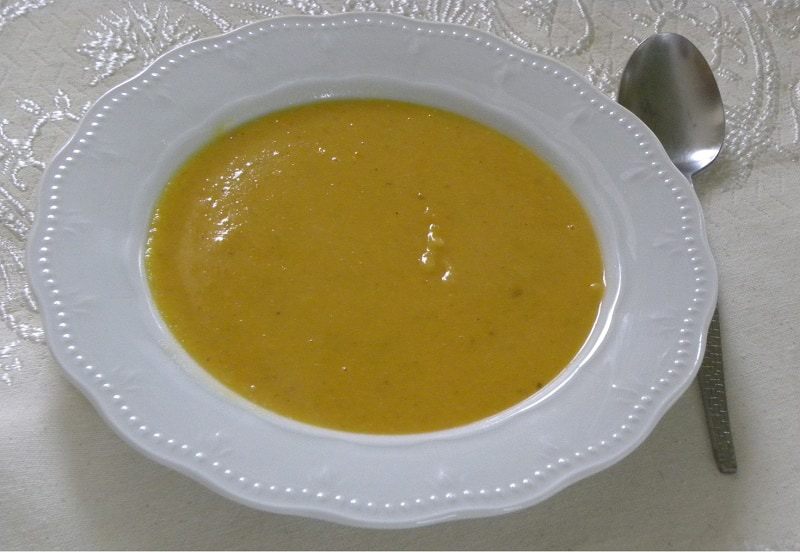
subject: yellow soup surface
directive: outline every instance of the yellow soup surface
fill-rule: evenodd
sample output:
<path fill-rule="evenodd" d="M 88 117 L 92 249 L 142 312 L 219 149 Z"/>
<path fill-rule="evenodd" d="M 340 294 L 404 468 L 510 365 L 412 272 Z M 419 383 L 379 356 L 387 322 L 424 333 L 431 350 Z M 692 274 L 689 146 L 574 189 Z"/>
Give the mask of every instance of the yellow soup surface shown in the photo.
<path fill-rule="evenodd" d="M 392 434 L 424 432 L 460 426 L 501 412 L 532 395 L 564 369 L 584 343 L 593 326 L 604 289 L 602 259 L 589 216 L 556 172 L 532 151 L 495 130 L 467 118 L 438 109 L 394 101 L 348 100 L 309 104 L 266 115 L 217 138 L 191 157 L 167 185 L 153 215 L 146 257 L 147 272 L 154 301 L 169 329 L 197 363 L 232 390 L 269 410 L 309 424 L 353 432 Z"/>

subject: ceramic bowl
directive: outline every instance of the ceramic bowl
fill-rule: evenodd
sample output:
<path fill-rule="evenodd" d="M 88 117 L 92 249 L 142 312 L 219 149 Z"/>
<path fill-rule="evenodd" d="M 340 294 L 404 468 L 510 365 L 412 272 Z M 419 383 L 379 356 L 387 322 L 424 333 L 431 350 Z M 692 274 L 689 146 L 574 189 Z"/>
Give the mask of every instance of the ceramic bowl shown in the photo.
<path fill-rule="evenodd" d="M 645 125 L 564 65 L 467 27 L 422 22 L 383 14 L 350 14 L 324 17 L 286 17 L 249 25 L 225 35 L 195 42 L 167 53 L 142 73 L 108 92 L 91 108 L 76 133 L 49 166 L 42 183 L 39 216 L 29 244 L 29 266 L 54 356 L 117 433 L 142 453 L 241 503 L 260 509 L 370 527 L 405 527 L 458 518 L 494 515 L 536 504 L 559 490 L 622 459 L 640 443 L 694 378 L 704 349 L 704 336 L 716 299 L 716 269 L 706 240 L 698 198 Z M 447 431 L 403 436 L 370 436 L 332 431 L 289 420 L 248 403 L 205 374 L 172 338 L 152 304 L 143 268 L 143 251 L 151 211 L 170 175 L 211 136 L 261 114 L 304 102 L 346 97 L 377 97 L 417 102 L 461 113 L 494 127 L 535 149 L 561 173 L 588 211 L 601 244 L 607 289 L 597 324 L 581 351 L 558 378 L 524 402 L 489 419 Z"/>

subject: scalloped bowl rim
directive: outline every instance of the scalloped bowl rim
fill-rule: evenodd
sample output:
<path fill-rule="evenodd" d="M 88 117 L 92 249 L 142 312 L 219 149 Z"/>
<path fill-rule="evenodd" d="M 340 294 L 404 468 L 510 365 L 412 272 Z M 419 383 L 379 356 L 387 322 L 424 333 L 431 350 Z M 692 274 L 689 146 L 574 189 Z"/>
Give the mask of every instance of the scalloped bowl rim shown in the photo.
<path fill-rule="evenodd" d="M 101 96 L 48 167 L 42 181 L 39 212 L 28 246 L 28 266 L 54 356 L 107 422 L 126 441 L 152 459 L 189 476 L 225 496 L 256 508 L 368 527 L 408 527 L 455 519 L 499 514 L 538 503 L 567 486 L 620 460 L 638 446 L 691 382 L 698 369 L 716 299 L 716 270 L 706 238 L 698 198 L 647 127 L 562 63 L 525 50 L 479 30 L 382 14 L 346 14 L 320 17 L 280 17 L 180 47 L 158 58 L 150 67 Z M 179 162 L 218 129 L 231 127 L 269 109 L 331 97 L 403 98 L 471 115 L 533 146 L 567 175 L 597 227 L 609 279 L 602 314 L 587 344 L 560 377 L 527 401 L 492 418 L 444 432 L 400 437 L 352 435 L 299 424 L 250 405 L 204 374 L 172 339 L 149 299 L 141 264 L 144 232 L 155 197 Z M 234 81 L 210 78 L 195 85 L 190 77 L 253 69 L 266 51 L 272 64 Z M 163 132 L 162 144 L 133 143 L 156 128 Z M 320 47 L 313 57 L 296 48 L 312 40 Z M 526 106 L 526 86 L 537 91 L 536 101 Z M 182 407 L 163 405 L 173 390 Z M 345 59 L 337 48 L 362 53 Z M 130 186 L 140 178 L 147 193 Z M 105 184 L 110 170 L 120 180 Z M 120 144 L 130 144 L 131 153 L 120 153 Z M 366 466 L 378 466 L 378 475 L 365 472 Z M 269 436 L 269 446 L 258 443 L 258 436 Z M 141 161 L 159 158 L 143 171 Z M 218 103 L 229 92 L 236 101 Z"/>

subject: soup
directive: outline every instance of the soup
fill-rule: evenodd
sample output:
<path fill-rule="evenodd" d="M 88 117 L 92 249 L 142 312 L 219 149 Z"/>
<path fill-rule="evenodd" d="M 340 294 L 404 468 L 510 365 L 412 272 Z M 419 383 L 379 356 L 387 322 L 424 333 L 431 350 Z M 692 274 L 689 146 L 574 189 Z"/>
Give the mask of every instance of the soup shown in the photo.
<path fill-rule="evenodd" d="M 589 216 L 558 174 L 532 151 L 495 130 L 460 115 L 415 104 L 377 100 L 341 100 L 309 104 L 266 115 L 214 139 L 184 163 L 166 187 L 154 210 L 146 254 L 146 269 L 154 302 L 175 338 L 203 369 L 241 396 L 278 414 L 317 426 L 353 432 L 385 434 L 417 433 L 451 428 L 486 418 L 525 400 L 562 371 L 582 346 L 593 326 L 604 291 L 602 259 Z"/>

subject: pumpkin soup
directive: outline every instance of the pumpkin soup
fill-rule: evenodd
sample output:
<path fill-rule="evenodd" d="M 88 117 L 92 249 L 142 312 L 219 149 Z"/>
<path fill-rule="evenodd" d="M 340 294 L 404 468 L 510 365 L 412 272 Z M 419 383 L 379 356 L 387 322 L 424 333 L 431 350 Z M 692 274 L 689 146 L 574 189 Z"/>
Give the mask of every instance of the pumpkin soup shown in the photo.
<path fill-rule="evenodd" d="M 464 117 L 438 109 L 394 101 L 348 100 L 310 104 L 263 116 L 213 140 L 179 168 L 156 205 L 146 252 L 146 269 L 154 301 L 170 331 L 199 365 L 232 390 L 269 410 L 309 424 L 353 432 L 391 434 L 425 432 L 458 426 L 491 416 L 527 398 L 562 371 L 583 344 L 593 326 L 604 289 L 602 259 L 589 217 L 557 173 L 532 151 L 496 131 Z"/>

